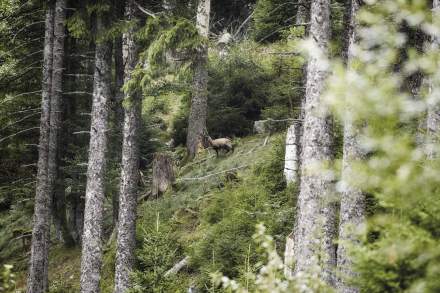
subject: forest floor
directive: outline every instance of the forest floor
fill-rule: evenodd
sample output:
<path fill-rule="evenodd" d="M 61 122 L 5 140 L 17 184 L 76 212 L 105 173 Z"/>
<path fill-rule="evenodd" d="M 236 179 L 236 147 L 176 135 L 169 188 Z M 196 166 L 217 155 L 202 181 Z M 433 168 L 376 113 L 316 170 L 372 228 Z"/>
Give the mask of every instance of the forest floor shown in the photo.
<path fill-rule="evenodd" d="M 182 166 L 177 166 L 176 182 L 175 186 L 160 197 L 155 199 L 150 198 L 142 202 L 138 208 L 138 230 L 143 229 L 154 221 L 155 217 L 168 218 L 172 217 L 178 224 L 175 231 L 179 242 L 189 244 L 197 237 L 197 228 L 200 223 L 198 216 L 198 211 L 209 202 L 208 198 L 211 192 L 217 190 L 232 181 L 241 184 L 247 176 L 251 176 L 251 168 L 266 158 L 270 150 L 271 141 L 280 135 L 269 136 L 260 135 L 234 139 L 235 152 L 227 154 L 221 153 L 217 158 L 213 150 L 205 150 L 198 154 L 195 160 Z M 80 248 L 66 248 L 61 245 L 53 245 L 50 254 L 50 269 L 49 273 L 50 285 L 50 292 L 77 292 L 79 288 L 80 264 Z M 103 292 L 111 292 L 112 276 L 111 264 L 115 261 L 107 255 L 104 257 L 103 280 Z M 24 288 L 26 276 L 26 259 L 21 257 L 19 263 L 13 265 L 21 271 L 16 272 L 17 292 L 21 292 Z M 105 250 L 107 253 L 114 248 L 114 243 L 107 246 Z M 17 260 L 16 256 L 11 258 L 13 262 Z"/>

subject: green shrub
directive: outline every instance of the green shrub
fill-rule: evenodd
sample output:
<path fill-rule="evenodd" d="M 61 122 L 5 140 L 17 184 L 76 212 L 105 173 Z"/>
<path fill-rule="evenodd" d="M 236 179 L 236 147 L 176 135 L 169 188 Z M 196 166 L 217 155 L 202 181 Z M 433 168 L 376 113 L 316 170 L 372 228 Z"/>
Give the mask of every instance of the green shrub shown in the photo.
<path fill-rule="evenodd" d="M 275 237 L 278 248 L 283 251 L 284 239 L 291 229 L 293 221 L 295 191 L 293 187 L 287 188 L 282 173 L 283 168 L 284 148 L 283 140 L 280 135 L 274 142 L 273 149 L 264 162 L 260 164 L 252 171 L 252 175 L 239 183 L 229 183 L 224 188 L 213 192 L 206 198 L 202 204 L 201 226 L 199 235 L 204 235 L 193 245 L 191 254 L 192 266 L 198 270 L 201 275 L 199 280 L 199 287 L 210 286 L 210 273 L 220 271 L 230 277 L 244 278 L 246 271 L 253 270 L 256 263 L 261 260 L 256 252 L 252 237 L 255 225 L 260 222 L 264 222 L 271 234 Z"/>

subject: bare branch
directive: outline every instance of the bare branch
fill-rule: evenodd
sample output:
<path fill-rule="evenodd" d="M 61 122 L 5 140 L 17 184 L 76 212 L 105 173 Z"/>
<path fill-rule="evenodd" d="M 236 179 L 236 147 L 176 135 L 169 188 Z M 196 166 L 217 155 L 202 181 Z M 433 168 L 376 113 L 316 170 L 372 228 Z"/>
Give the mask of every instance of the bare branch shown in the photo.
<path fill-rule="evenodd" d="M 154 17 L 152 18 L 156 18 L 156 15 L 152 12 L 148 10 L 145 8 L 144 8 L 136 2 L 134 2 L 140 11 L 148 15 Z"/>
<path fill-rule="evenodd" d="M 90 131 L 78 131 L 76 132 L 71 133 L 75 135 L 82 134 L 90 134 Z"/>
<path fill-rule="evenodd" d="M 28 132 L 36 129 L 39 129 L 39 127 L 31 127 L 33 128 L 29 128 L 15 133 L 8 136 L 4 137 L 0 139 L 0 143 L 6 140 L 7 139 L 14 137 L 22 133 Z"/>
<path fill-rule="evenodd" d="M 29 118 L 38 114 L 41 114 L 41 112 L 37 112 L 27 115 L 24 117 L 14 122 L 10 123 L 2 128 L 0 130 L 3 130 L 11 126 L 18 124 L 18 123 L 23 121 Z"/>
<path fill-rule="evenodd" d="M 70 92 L 63 92 L 63 95 L 93 95 L 93 93 L 82 91 L 74 91 Z"/>

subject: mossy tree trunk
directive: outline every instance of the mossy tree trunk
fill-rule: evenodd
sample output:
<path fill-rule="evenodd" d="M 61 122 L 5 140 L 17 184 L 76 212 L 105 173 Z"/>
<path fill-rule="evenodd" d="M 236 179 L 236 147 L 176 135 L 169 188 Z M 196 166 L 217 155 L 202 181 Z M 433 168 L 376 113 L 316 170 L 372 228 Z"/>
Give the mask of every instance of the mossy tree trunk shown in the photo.
<path fill-rule="evenodd" d="M 135 257 L 135 243 L 137 197 L 139 177 L 139 137 L 142 103 L 141 96 L 138 90 L 130 88 L 125 92 L 125 97 L 123 137 L 121 178 L 119 198 L 119 209 L 117 235 L 117 244 L 115 274 L 115 293 L 125 293 L 131 286 L 131 280 L 130 275 L 133 269 Z M 135 28 L 132 28 L 123 35 L 123 44 L 125 71 L 125 82 L 129 81 L 132 77 L 132 73 L 138 61 L 138 47 L 135 41 Z M 127 20 L 131 20 L 135 19 L 135 13 L 136 9 L 134 0 L 127 0 L 125 15 Z"/>
<path fill-rule="evenodd" d="M 95 55 L 95 64 L 93 98 L 91 117 L 90 139 L 88 163 L 87 175 L 86 196 L 82 245 L 81 274 L 80 287 L 82 293 L 88 292 L 95 293 L 100 291 L 100 276 L 102 261 L 102 240 L 103 211 L 106 164 L 106 155 L 108 142 L 107 138 L 109 110 L 109 103 L 111 96 L 111 62 L 112 44 L 108 41 L 99 41 L 96 46 Z M 97 22 L 96 26 L 98 35 L 109 28 L 108 17 L 106 13 L 100 12 L 97 16 Z"/>
<path fill-rule="evenodd" d="M 45 34 L 43 56 L 42 92 L 40 130 L 39 147 L 37 180 L 34 210 L 31 251 L 29 271 L 27 282 L 27 293 L 39 293 L 46 292 L 48 288 L 48 259 L 50 228 L 50 211 L 52 199 L 49 193 L 48 182 L 48 168 L 50 125 L 50 101 L 52 78 L 53 48 L 53 39 L 54 5 L 50 2 L 48 5 L 45 20 Z"/>
<path fill-rule="evenodd" d="M 188 123 L 187 143 L 186 141 L 188 156 L 192 159 L 197 152 L 198 144 L 199 146 L 200 135 L 204 133 L 206 129 L 207 111 L 208 111 L 207 96 L 208 92 L 207 88 L 208 78 L 208 44 L 209 24 L 210 4 L 210 0 L 199 0 L 197 12 L 197 28 L 200 35 L 206 39 L 206 41 L 199 49 L 195 59 L 194 70 L 193 91 L 190 111 Z"/>
<path fill-rule="evenodd" d="M 336 262 L 336 258 L 334 240 L 336 232 L 336 206 L 333 198 L 334 194 L 333 178 L 331 178 L 323 172 L 321 164 L 325 164 L 333 160 L 333 145 L 332 120 L 328 109 L 322 104 L 321 97 L 328 74 L 328 70 L 317 55 L 311 55 L 307 67 L 306 100 L 305 104 L 304 135 L 302 141 L 302 161 L 300 189 L 297 206 L 297 216 L 294 234 L 294 251 L 296 263 L 295 273 L 305 272 L 310 273 L 316 266 L 320 268 L 319 277 L 329 284 L 333 283 L 333 274 Z M 311 38 L 324 55 L 327 55 L 330 36 L 330 0 L 313 0 L 311 7 L 311 23 L 310 32 Z"/>

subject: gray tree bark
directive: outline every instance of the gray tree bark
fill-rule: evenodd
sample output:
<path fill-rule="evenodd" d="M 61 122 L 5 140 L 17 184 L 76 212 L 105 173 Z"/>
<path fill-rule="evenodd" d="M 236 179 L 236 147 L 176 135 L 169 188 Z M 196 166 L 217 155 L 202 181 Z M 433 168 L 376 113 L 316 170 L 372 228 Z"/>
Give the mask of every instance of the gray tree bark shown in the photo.
<path fill-rule="evenodd" d="M 123 48 L 123 41 L 122 36 L 117 36 L 114 41 L 114 48 L 115 84 L 114 103 L 114 107 L 116 130 L 118 134 L 123 130 L 124 120 L 124 111 L 122 103 L 124 98 L 124 94 L 122 89 L 124 82 L 124 71 Z M 112 195 L 113 217 L 113 225 L 116 232 L 119 210 L 119 193 L 115 193 Z M 119 20 L 123 19 L 124 15 L 125 0 L 114 0 L 115 12 L 115 17 Z"/>
<path fill-rule="evenodd" d="M 153 167 L 152 190 L 152 196 L 155 197 L 165 192 L 175 181 L 175 177 L 172 158 L 169 155 L 161 153 L 155 153 L 153 160 Z"/>
<path fill-rule="evenodd" d="M 130 287 L 130 273 L 132 273 L 135 256 L 135 241 L 136 219 L 137 197 L 139 177 L 139 143 L 138 139 L 139 133 L 141 114 L 141 96 L 137 89 L 128 89 L 124 98 L 131 103 L 124 107 L 125 112 L 123 137 L 121 182 L 120 186 L 118 223 L 116 260 L 115 271 L 115 293 L 125 293 Z M 138 61 L 138 47 L 135 42 L 135 29 L 133 28 L 123 34 L 123 46 L 125 69 L 125 82 L 130 80 L 133 71 Z M 127 0 L 126 11 L 126 19 L 132 20 L 135 16 L 135 5 L 134 0 Z"/>
<path fill-rule="evenodd" d="M 342 184 L 343 190 L 341 195 L 339 225 L 339 241 L 337 255 L 337 267 L 340 275 L 336 281 L 336 285 L 338 292 L 349 293 L 354 293 L 359 292 L 359 289 L 350 285 L 347 280 L 356 276 L 353 266 L 353 261 L 351 257 L 347 252 L 347 243 L 355 244 L 359 242 L 354 229 L 363 223 L 365 219 L 365 196 L 361 189 L 354 186 L 350 182 L 353 172 L 353 163 L 365 158 L 365 154 L 360 145 L 359 138 L 360 127 L 349 120 L 345 120 L 344 125 L 343 159 L 342 166 Z M 356 28 L 357 24 L 356 17 L 357 12 L 360 6 L 359 0 L 351 0 L 350 7 L 349 26 L 347 39 L 348 43 L 346 57 L 347 55 L 347 63 L 351 63 L 353 47 L 356 41 Z"/>
<path fill-rule="evenodd" d="M 303 24 L 307 22 L 308 18 L 309 10 L 307 7 L 309 5 L 307 0 L 300 0 L 296 2 L 298 3 L 297 7 L 297 10 L 295 22 L 297 24 Z"/>
<path fill-rule="evenodd" d="M 195 70 L 193 84 L 193 95 L 192 95 L 190 112 L 188 122 L 187 145 L 188 157 L 193 158 L 197 152 L 200 136 L 206 129 L 207 109 L 208 111 L 207 99 L 208 89 L 207 91 L 208 75 L 207 67 L 208 49 L 208 44 L 207 42 L 209 30 L 210 0 L 199 0 L 197 12 L 197 28 L 199 33 L 202 37 L 206 38 L 206 42 L 199 49 L 196 57 L 195 58 Z"/>
<path fill-rule="evenodd" d="M 59 176 L 60 146 L 60 130 L 62 127 L 62 88 L 64 57 L 65 23 L 65 10 L 66 0 L 57 0 L 55 5 L 54 28 L 53 51 L 53 60 L 52 83 L 50 109 L 50 127 L 49 148 L 48 171 L 48 179 L 49 193 L 53 199 L 53 220 L 57 236 L 60 241 L 70 245 L 73 241 L 70 236 L 67 226 L 64 187 L 60 181 L 64 178 Z"/>
<path fill-rule="evenodd" d="M 44 51 L 42 90 L 41 111 L 39 149 L 37 180 L 34 210 L 31 251 L 29 271 L 27 282 L 27 293 L 41 293 L 48 291 L 48 259 L 50 228 L 50 211 L 52 198 L 49 193 L 48 182 L 48 168 L 50 124 L 50 101 L 52 77 L 53 49 L 53 36 L 54 8 L 50 2 L 48 6 L 45 19 L 45 28 Z"/>
<path fill-rule="evenodd" d="M 297 220 L 294 233 L 294 250 L 296 262 L 295 273 L 305 272 L 310 273 L 318 266 L 320 270 L 319 277 L 330 285 L 333 283 L 333 276 L 336 259 L 334 240 L 336 233 L 336 206 L 333 198 L 334 194 L 333 178 L 320 171 L 320 164 L 331 161 L 333 157 L 333 148 L 332 121 L 329 111 L 321 102 L 321 94 L 323 93 L 325 80 L 328 74 L 327 70 L 317 56 L 312 55 L 307 66 L 307 77 L 304 128 L 304 134 L 302 142 L 302 159 L 300 191 L 297 206 Z M 330 0 L 313 0 L 311 8 L 311 23 L 310 32 L 311 38 L 325 55 L 327 55 L 330 35 Z"/>
<path fill-rule="evenodd" d="M 111 97 L 111 60 L 112 46 L 110 41 L 101 41 L 96 44 L 93 99 L 91 117 L 90 142 L 87 175 L 86 196 L 83 231 L 80 287 L 82 293 L 95 293 L 100 291 L 100 276 L 102 260 L 102 245 L 103 241 L 102 237 L 103 211 L 106 163 L 107 140 L 109 109 L 109 101 Z M 96 26 L 98 34 L 109 27 L 107 15 L 100 13 L 97 17 L 97 22 Z"/>
<path fill-rule="evenodd" d="M 440 140 L 440 105 L 437 103 L 435 104 L 428 105 L 427 126 L 428 143 L 427 148 L 427 154 L 428 158 L 433 159 L 438 156 L 438 152 L 436 148 Z M 440 0 L 433 0 L 433 5 L 432 10 L 433 8 L 434 13 L 439 13 L 440 7 Z M 432 41 L 432 46 L 439 47 L 440 42 L 437 38 Z M 432 81 L 428 80 L 429 87 L 430 93 L 432 90 Z"/>

